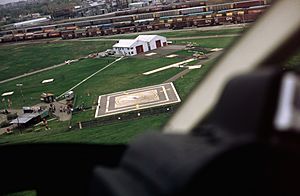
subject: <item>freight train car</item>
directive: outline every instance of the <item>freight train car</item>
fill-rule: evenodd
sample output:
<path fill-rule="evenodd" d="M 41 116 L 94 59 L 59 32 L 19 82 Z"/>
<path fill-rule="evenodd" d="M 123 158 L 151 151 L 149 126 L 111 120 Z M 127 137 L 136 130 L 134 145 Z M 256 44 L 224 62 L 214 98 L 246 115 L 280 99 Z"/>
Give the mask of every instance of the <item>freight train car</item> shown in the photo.
<path fill-rule="evenodd" d="M 102 35 L 100 28 L 96 27 L 91 27 L 86 30 L 87 32 L 87 36 L 90 37 L 98 36 Z"/>
<path fill-rule="evenodd" d="M 130 21 L 134 21 L 135 19 L 133 15 L 129 15 L 131 16 L 123 16 L 112 18 L 111 21 L 112 23 L 121 22 Z"/>
<path fill-rule="evenodd" d="M 203 6 L 199 7 L 195 7 L 191 8 L 180 9 L 179 11 L 180 13 L 178 14 L 184 15 L 196 13 L 206 12 L 207 11 L 207 7 Z"/>
<path fill-rule="evenodd" d="M 41 31 L 39 32 L 35 32 L 33 35 L 33 39 L 43 39 L 48 37 L 48 33 L 45 33 Z"/>
<path fill-rule="evenodd" d="M 207 11 L 211 11 L 215 12 L 223 10 L 233 9 L 234 8 L 234 4 L 232 3 L 227 3 L 223 4 L 211 5 L 207 6 Z"/>
<path fill-rule="evenodd" d="M 49 32 L 48 35 L 49 38 L 60 37 L 61 37 L 61 32 L 57 30 L 56 30 Z"/>
<path fill-rule="evenodd" d="M 256 20 L 269 6 L 263 5 L 265 6 L 258 6 L 247 8 L 245 11 L 245 13 L 241 19 L 244 21 L 242 22 L 252 22 Z"/>
<path fill-rule="evenodd" d="M 61 35 L 62 39 L 71 39 L 75 38 L 75 35 L 74 30 L 63 30 L 62 32 L 61 30 Z"/>
<path fill-rule="evenodd" d="M 237 2 L 233 3 L 233 7 L 236 8 L 247 8 L 255 6 L 259 6 L 267 4 L 266 3 L 266 1 L 264 0 L 253 0 L 251 1 L 245 1 Z"/>
<path fill-rule="evenodd" d="M 167 11 L 157 12 L 154 14 L 154 18 L 158 18 L 166 16 L 173 16 L 180 15 L 180 10 L 170 10 L 172 11 Z"/>
<path fill-rule="evenodd" d="M 14 41 L 14 38 L 12 34 L 6 34 L 8 35 L 4 35 L 2 38 L 2 42 L 10 42 Z"/>
<path fill-rule="evenodd" d="M 22 33 L 20 34 L 14 34 L 13 37 L 13 41 L 23 41 L 24 39 L 24 34 Z"/>
<path fill-rule="evenodd" d="M 112 20 L 110 19 L 99 19 L 97 20 L 92 20 L 91 22 L 91 26 L 99 25 L 108 24 L 112 23 Z"/>
<path fill-rule="evenodd" d="M 34 33 L 25 33 L 24 38 L 26 40 L 33 40 L 34 38 Z"/>
<path fill-rule="evenodd" d="M 152 13 L 147 13 L 143 14 L 139 14 L 135 16 L 135 20 L 141 20 L 154 18 L 154 14 Z"/>
<path fill-rule="evenodd" d="M 75 30 L 74 33 L 74 37 L 76 38 L 87 37 L 87 34 L 86 29 L 77 29 L 79 30 Z"/>

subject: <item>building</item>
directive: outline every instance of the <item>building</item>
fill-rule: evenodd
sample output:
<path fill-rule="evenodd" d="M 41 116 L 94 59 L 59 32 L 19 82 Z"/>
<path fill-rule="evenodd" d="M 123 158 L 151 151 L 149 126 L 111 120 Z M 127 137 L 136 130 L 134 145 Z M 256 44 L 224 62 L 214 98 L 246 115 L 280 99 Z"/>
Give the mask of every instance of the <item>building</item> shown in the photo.
<path fill-rule="evenodd" d="M 41 109 L 38 111 L 36 111 L 29 113 L 28 112 L 23 114 L 19 116 L 15 119 L 10 122 L 10 124 L 14 124 L 21 128 L 26 128 L 36 124 L 42 121 L 42 119 L 47 117 L 49 115 L 49 111 L 47 110 L 41 110 Z"/>
<path fill-rule="evenodd" d="M 117 43 L 113 46 L 113 50 L 119 55 L 128 56 L 133 56 L 138 54 L 156 49 L 167 45 L 167 41 L 165 37 L 160 36 L 156 35 L 140 35 L 135 39 L 122 39 Z"/>
<path fill-rule="evenodd" d="M 148 51 L 148 47 L 146 42 L 137 40 L 135 39 L 120 39 L 118 43 L 113 46 L 113 50 L 117 53 L 115 54 L 126 56 L 132 56 L 136 55 L 140 53 L 146 52 Z"/>
<path fill-rule="evenodd" d="M 148 49 L 149 51 L 152 50 L 162 47 L 167 45 L 167 39 L 165 37 L 157 35 L 140 35 L 135 39 L 142 41 L 147 42 Z"/>
<path fill-rule="evenodd" d="M 135 9 L 144 7 L 148 5 L 147 3 L 143 2 L 136 2 L 134 3 L 129 3 L 128 7 L 131 9 Z"/>

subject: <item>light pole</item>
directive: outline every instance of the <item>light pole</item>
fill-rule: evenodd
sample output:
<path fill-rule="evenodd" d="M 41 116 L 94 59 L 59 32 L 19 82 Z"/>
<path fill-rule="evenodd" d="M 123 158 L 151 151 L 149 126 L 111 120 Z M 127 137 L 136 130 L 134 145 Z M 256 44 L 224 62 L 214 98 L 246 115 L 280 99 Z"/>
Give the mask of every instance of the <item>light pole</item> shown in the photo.
<path fill-rule="evenodd" d="M 15 85 L 19 87 L 20 87 L 20 91 L 22 98 L 23 104 L 25 102 L 24 97 L 22 90 L 22 88 L 23 84 L 21 83 Z"/>

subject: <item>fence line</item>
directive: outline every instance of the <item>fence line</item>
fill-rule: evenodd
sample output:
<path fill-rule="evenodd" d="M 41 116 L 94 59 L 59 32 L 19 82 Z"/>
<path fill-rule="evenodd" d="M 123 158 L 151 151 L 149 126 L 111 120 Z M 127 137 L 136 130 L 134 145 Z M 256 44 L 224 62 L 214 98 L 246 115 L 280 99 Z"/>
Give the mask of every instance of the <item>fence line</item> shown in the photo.
<path fill-rule="evenodd" d="M 133 111 L 121 114 L 117 114 L 109 116 L 98 118 L 92 120 L 80 122 L 73 124 L 72 129 L 82 129 L 95 127 L 103 125 L 113 124 L 131 120 L 141 119 L 148 116 L 158 115 L 164 113 L 172 113 L 178 108 L 177 104 L 175 105 L 166 105 L 166 106 L 150 108 L 141 110 Z"/>

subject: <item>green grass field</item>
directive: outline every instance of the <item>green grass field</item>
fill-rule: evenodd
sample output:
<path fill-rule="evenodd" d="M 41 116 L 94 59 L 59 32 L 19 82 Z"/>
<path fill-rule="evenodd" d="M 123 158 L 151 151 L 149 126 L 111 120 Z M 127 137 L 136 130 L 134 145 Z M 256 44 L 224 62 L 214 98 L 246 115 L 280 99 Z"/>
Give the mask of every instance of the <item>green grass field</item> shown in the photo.
<path fill-rule="evenodd" d="M 91 53 L 102 51 L 112 46 L 113 42 L 80 42 L 59 41 L 55 43 L 28 44 L 10 45 L 4 45 L 0 47 L 0 80 L 6 79 L 26 73 L 30 72 L 58 64 L 62 63 L 66 60 L 73 59 L 85 56 Z"/>
<path fill-rule="evenodd" d="M 160 114 L 162 115 L 148 117 L 137 120 L 126 121 L 115 124 L 92 128 L 72 131 L 68 131 L 66 128 L 66 123 L 59 124 L 58 122 L 49 123 L 49 127 L 51 127 L 51 130 L 45 130 L 38 132 L 32 132 L 21 134 L 17 134 L 2 136 L 0 138 L 0 144 L 30 143 L 43 142 L 50 142 L 89 143 L 116 144 L 123 143 L 127 143 L 135 137 L 143 133 L 151 131 L 156 131 L 168 120 L 169 116 L 168 114 Z"/>
<path fill-rule="evenodd" d="M 41 93 L 46 92 L 52 92 L 57 96 L 66 91 L 85 78 L 114 60 L 115 59 L 109 58 L 102 59 L 89 59 L 83 60 L 79 62 L 61 67 L 48 71 L 40 73 L 30 76 L 13 81 L 1 84 L 1 92 L 12 91 L 16 93 L 10 97 L 13 103 L 12 106 L 14 108 L 19 108 L 24 105 L 32 105 L 40 102 L 39 100 Z M 42 80 L 48 79 L 53 78 L 55 82 L 46 84 L 41 84 Z M 21 95 L 20 87 L 15 86 L 18 83 L 23 83 L 22 90 L 24 97 L 24 103 Z M 5 106 L 3 103 L 0 108 L 4 108 Z"/>
<path fill-rule="evenodd" d="M 124 59 L 114 64 L 102 72 L 101 72 L 75 89 L 77 105 L 83 104 L 89 106 L 93 105 L 98 98 L 98 96 L 102 94 L 142 87 L 161 83 L 165 81 L 181 71 L 183 69 L 174 68 L 151 75 L 145 76 L 141 73 L 180 61 L 192 55 L 192 52 L 184 51 L 178 51 L 179 57 L 173 58 L 148 58 L 146 59 L 133 57 Z M 52 130 L 46 130 L 39 128 L 33 130 L 40 130 L 26 133 L 0 136 L 0 144 L 43 142 L 77 142 L 100 143 L 126 143 L 137 135 L 148 129 L 157 129 L 163 125 L 168 119 L 171 114 L 162 114 L 157 116 L 149 116 L 139 120 L 120 122 L 115 124 L 74 131 L 68 131 L 68 122 L 52 121 L 49 125 Z M 113 58 L 105 58 L 101 59 L 87 59 L 71 64 L 20 79 L 0 85 L 1 89 L 1 93 L 7 91 L 16 91 L 12 97 L 13 103 L 13 107 L 20 107 L 24 105 L 31 105 L 39 102 L 39 97 L 42 92 L 52 92 L 58 95 L 64 92 L 88 76 L 114 60 Z M 174 83 L 181 97 L 184 100 L 193 87 L 199 80 L 203 78 L 211 66 L 211 63 L 207 63 L 200 70 L 192 70 L 189 74 L 179 79 Z M 211 48 L 220 47 L 224 48 L 230 44 L 233 38 L 218 38 L 216 39 L 205 39 L 197 40 L 198 46 Z M 94 109 L 73 115 L 72 124 L 80 121 L 89 120 L 94 118 Z M 85 45 L 91 44 L 94 46 L 105 44 L 105 42 L 83 42 L 71 41 L 67 44 L 74 44 L 74 50 L 79 42 Z M 23 105 L 20 93 L 20 89 L 15 85 L 18 83 L 23 83 L 23 93 L 25 96 L 25 103 Z M 42 85 L 41 81 L 49 78 L 55 78 L 54 82 L 47 85 Z M 69 56 L 63 55 L 66 59 L 70 59 Z M 29 54 L 34 59 L 35 54 Z M 186 42 L 196 40 L 183 40 Z M 80 49 L 77 54 L 81 55 Z M 185 44 L 183 41 L 177 43 Z M 108 41 L 107 46 L 112 43 Z M 25 47 L 34 47 L 29 45 Z"/>
<path fill-rule="evenodd" d="M 188 44 L 192 44 L 195 46 L 200 46 L 204 48 L 224 48 L 231 44 L 233 41 L 237 39 L 237 37 L 222 37 L 220 38 L 215 38 L 197 39 L 181 40 L 177 40 L 173 41 L 173 44 L 184 44 L 182 45 Z"/>

